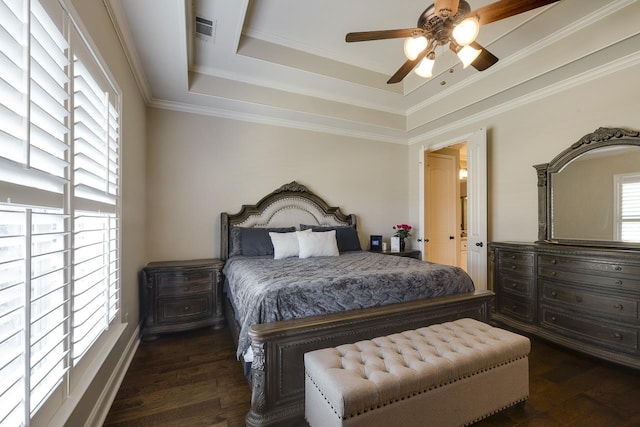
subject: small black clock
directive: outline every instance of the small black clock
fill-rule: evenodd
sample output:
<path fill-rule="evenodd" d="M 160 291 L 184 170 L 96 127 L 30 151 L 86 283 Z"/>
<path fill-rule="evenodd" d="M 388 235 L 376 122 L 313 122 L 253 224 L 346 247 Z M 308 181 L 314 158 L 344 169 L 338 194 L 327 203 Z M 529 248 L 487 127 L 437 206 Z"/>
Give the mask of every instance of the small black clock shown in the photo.
<path fill-rule="evenodd" d="M 380 235 L 371 235 L 370 238 L 370 250 L 373 251 L 382 251 L 382 236 Z"/>

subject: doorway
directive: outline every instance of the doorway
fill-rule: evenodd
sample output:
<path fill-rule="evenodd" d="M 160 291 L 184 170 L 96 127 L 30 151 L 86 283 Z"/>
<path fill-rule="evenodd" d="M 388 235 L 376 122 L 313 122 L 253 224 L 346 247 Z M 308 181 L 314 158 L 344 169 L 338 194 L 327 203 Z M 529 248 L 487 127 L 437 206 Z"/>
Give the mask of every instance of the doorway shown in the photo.
<path fill-rule="evenodd" d="M 471 134 L 454 141 L 422 149 L 420 176 L 420 201 L 423 259 L 446 264 L 460 266 L 466 270 L 473 280 L 477 290 L 487 289 L 487 199 L 486 130 L 483 128 Z M 431 176 L 431 170 L 427 167 L 435 154 L 457 156 L 454 170 L 447 172 L 449 178 L 438 177 L 437 181 L 443 183 L 441 188 L 428 188 L 436 182 Z M 447 249 L 441 250 L 443 238 L 450 241 Z M 466 170 L 466 180 L 461 178 L 461 170 Z M 436 240 L 432 246 L 432 238 Z M 466 157 L 464 153 L 466 147 Z"/>

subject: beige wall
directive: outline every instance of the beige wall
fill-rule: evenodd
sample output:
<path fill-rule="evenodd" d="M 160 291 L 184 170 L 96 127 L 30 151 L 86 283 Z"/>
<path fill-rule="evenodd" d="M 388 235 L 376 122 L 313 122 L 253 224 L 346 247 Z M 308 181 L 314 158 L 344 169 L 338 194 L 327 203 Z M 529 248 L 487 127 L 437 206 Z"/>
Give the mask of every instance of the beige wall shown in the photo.
<path fill-rule="evenodd" d="M 426 145 L 436 145 L 459 138 L 482 127 L 487 128 L 488 172 L 488 241 L 535 241 L 537 237 L 537 176 L 533 165 L 548 162 L 583 136 L 599 127 L 622 127 L 640 130 L 640 117 L 637 113 L 640 106 L 640 85 L 629 82 L 636 82 L 640 66 L 631 67 L 552 95 L 545 98 L 465 126 L 453 132 L 444 133 L 429 141 Z M 409 189 L 410 221 L 419 223 L 418 198 L 418 172 L 413 170 L 409 177 Z M 408 165 L 416 162 L 420 156 L 420 143 L 410 146 Z"/>
<path fill-rule="evenodd" d="M 344 213 L 358 215 L 360 241 L 366 248 L 370 234 L 382 234 L 388 238 L 392 233 L 392 225 L 408 220 L 408 172 L 406 166 L 407 146 L 373 141 L 166 110 L 150 108 L 147 114 L 148 154 L 148 215 L 147 227 L 149 259 L 158 261 L 213 257 L 219 256 L 219 217 L 221 212 L 235 213 L 245 204 L 253 204 L 283 184 L 296 180 L 327 201 L 330 205 L 342 207 Z"/>
<path fill-rule="evenodd" d="M 144 103 L 102 0 L 72 0 L 73 5 L 79 14 L 83 23 L 116 80 L 123 94 L 122 127 L 122 215 L 121 282 L 122 304 L 121 311 L 124 318 L 127 314 L 128 322 L 126 330 L 111 352 L 87 391 L 80 400 L 66 425 L 73 426 L 84 425 L 124 353 L 127 345 L 133 337 L 138 324 L 138 287 L 137 274 L 145 263 L 145 181 L 145 152 L 145 110 Z"/>

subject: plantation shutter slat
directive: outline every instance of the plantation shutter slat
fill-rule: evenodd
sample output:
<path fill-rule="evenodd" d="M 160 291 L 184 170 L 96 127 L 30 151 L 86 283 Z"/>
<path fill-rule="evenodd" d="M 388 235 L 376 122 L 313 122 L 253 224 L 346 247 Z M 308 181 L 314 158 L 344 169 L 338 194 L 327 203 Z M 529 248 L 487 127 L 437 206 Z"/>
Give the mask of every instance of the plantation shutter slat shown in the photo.
<path fill-rule="evenodd" d="M 0 331 L 0 390 L 0 399 L 3 403 L 0 407 L 0 420 L 7 425 L 19 425 L 24 413 L 25 362 L 24 351 L 24 344 L 26 340 L 24 318 L 25 307 L 24 302 L 25 284 L 26 242 L 26 217 L 24 208 L 14 210 L 0 210 L 0 268 Z"/>

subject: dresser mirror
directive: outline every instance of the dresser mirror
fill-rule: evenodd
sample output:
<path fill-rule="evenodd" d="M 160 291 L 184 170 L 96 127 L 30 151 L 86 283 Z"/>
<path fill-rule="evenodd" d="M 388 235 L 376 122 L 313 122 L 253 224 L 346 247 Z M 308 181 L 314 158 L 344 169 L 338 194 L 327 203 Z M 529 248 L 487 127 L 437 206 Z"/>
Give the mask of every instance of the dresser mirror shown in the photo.
<path fill-rule="evenodd" d="M 599 128 L 594 132 L 586 135 L 558 155 L 549 163 L 534 166 L 538 174 L 538 196 L 539 240 L 549 243 L 622 248 L 640 248 L 640 132 L 616 128 Z"/>

